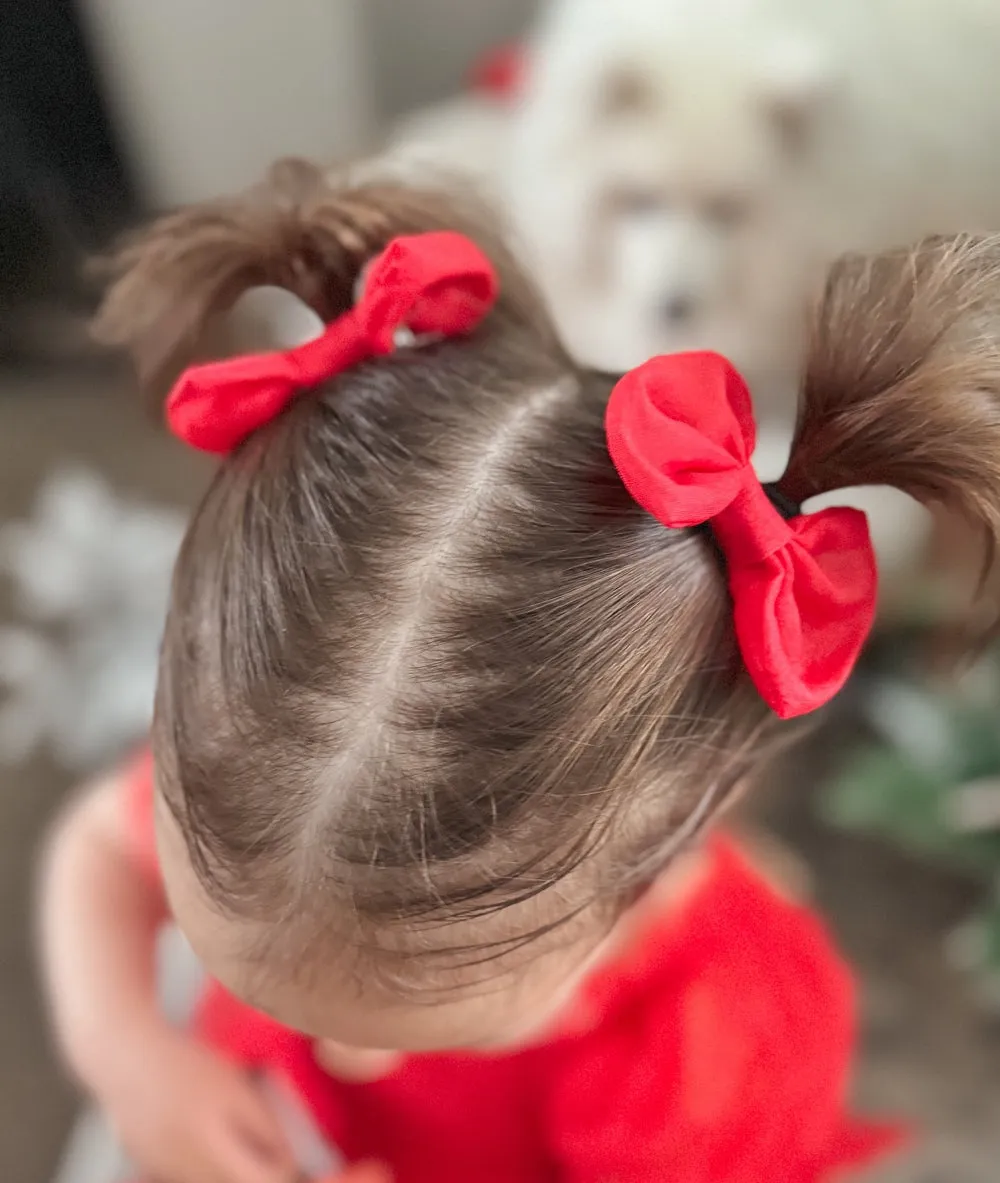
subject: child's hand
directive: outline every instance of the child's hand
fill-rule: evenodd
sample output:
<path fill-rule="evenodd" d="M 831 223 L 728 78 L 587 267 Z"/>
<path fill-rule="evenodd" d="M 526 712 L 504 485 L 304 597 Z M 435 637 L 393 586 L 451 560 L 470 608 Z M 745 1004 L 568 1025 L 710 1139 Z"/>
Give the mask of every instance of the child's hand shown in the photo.
<path fill-rule="evenodd" d="M 324 1180 L 323 1183 L 392 1183 L 392 1175 L 387 1166 L 379 1163 L 370 1162 L 352 1165 L 336 1175 Z"/>
<path fill-rule="evenodd" d="M 296 1183 L 298 1174 L 290 1149 L 275 1117 L 251 1080 L 219 1056 L 180 1033 L 164 1027 L 143 1035 L 141 1053 L 132 1059 L 132 1067 L 99 1097 L 125 1148 L 141 1171 L 161 1183 Z M 349 1183 L 383 1183 L 379 1175 L 361 1175 Z"/>

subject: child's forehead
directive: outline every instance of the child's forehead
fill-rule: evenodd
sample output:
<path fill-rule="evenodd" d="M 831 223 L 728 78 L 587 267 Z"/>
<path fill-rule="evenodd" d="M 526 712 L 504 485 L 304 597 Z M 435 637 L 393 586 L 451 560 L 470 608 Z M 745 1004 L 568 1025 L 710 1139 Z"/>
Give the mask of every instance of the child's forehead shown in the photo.
<path fill-rule="evenodd" d="M 534 973 L 518 978 L 504 974 L 473 987 L 464 986 L 450 992 L 442 986 L 431 994 L 393 995 L 378 989 L 358 992 L 333 971 L 310 991 L 289 982 L 273 982 L 263 997 L 248 1000 L 288 1027 L 350 1047 L 421 1053 L 459 1049 L 482 1049 L 502 1045 L 516 1036 L 519 1017 L 539 1011 L 573 974 L 568 966 L 551 966 L 555 972 L 538 979 Z"/>
<path fill-rule="evenodd" d="M 392 974 L 371 963 L 379 955 L 330 940 L 308 946 L 286 941 L 280 925 L 254 922 L 228 916 L 210 900 L 192 867 L 183 836 L 167 805 L 157 805 L 158 844 L 168 896 L 174 916 L 210 976 L 247 1005 L 298 1031 L 351 1046 L 415 1052 L 500 1045 L 515 1037 L 520 1025 L 569 997 L 607 932 L 594 920 L 569 926 L 559 939 L 493 958 L 487 950 L 454 955 L 414 955 L 397 985 Z M 486 934 L 481 920 L 459 924 L 449 936 L 456 948 Z"/>
<path fill-rule="evenodd" d="M 486 1052 L 514 1047 L 547 1026 L 564 1010 L 604 947 L 598 940 L 553 949 L 539 957 L 520 962 L 515 970 L 482 965 L 474 977 L 458 970 L 449 983 L 446 971 L 435 970 L 426 990 L 413 985 L 401 992 L 388 989 L 372 978 L 343 975 L 335 963 L 306 983 L 269 974 L 256 980 L 256 991 L 246 1000 L 286 1026 L 349 1047 L 415 1053 L 427 1053 L 466 1050 Z"/>

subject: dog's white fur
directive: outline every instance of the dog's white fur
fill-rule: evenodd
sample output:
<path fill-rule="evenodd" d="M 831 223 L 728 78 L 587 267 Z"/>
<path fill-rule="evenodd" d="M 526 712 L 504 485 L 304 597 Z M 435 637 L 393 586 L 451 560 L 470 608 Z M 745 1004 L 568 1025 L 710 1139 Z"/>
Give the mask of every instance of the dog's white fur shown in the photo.
<path fill-rule="evenodd" d="M 397 122 L 391 131 L 379 160 L 379 167 L 396 175 L 420 181 L 436 174 L 456 174 L 480 188 L 486 196 L 499 201 L 501 180 L 508 160 L 513 122 L 511 109 L 504 103 L 490 96 L 466 95 L 416 111 Z"/>
<path fill-rule="evenodd" d="M 730 356 L 760 391 L 787 382 L 800 357 L 804 304 L 828 261 L 845 250 L 879 248 L 940 231 L 1000 227 L 1000 4 L 995 0 L 553 0 L 538 32 L 505 180 L 509 211 L 573 352 L 594 365 L 619 371 L 657 353 L 692 347 L 712 347 Z"/>
<path fill-rule="evenodd" d="M 876 250 L 936 232 L 1000 227 L 1000 2 L 993 0 L 554 0 L 534 40 L 527 93 L 516 113 L 491 99 L 464 98 L 419 114 L 397 127 L 376 167 L 410 179 L 459 172 L 497 198 L 574 354 L 610 372 L 624 370 L 658 353 L 705 346 L 727 354 L 750 378 L 763 420 L 757 461 L 765 476 L 778 476 L 787 447 L 808 302 L 830 261 L 846 250 Z M 841 490 L 833 499 L 868 509 L 884 574 L 903 577 L 919 559 L 930 524 L 926 514 L 894 490 Z M 667 315 L 678 300 L 689 307 L 686 319 Z"/>

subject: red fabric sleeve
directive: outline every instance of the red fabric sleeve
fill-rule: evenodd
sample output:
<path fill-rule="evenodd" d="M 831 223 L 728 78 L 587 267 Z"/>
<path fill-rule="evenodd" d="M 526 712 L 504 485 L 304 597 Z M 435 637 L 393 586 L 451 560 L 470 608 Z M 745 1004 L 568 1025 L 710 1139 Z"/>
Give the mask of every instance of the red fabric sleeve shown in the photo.
<path fill-rule="evenodd" d="M 143 749 L 125 768 L 122 783 L 122 805 L 124 813 L 126 830 L 138 863 L 153 878 L 160 879 L 160 870 L 156 845 L 154 821 L 154 769 L 152 755 L 148 749 Z"/>
<path fill-rule="evenodd" d="M 655 965 L 646 990 L 632 1005 L 622 1005 L 566 1062 L 554 1092 L 550 1115 L 554 1148 L 567 1183 L 764 1183 L 820 1183 L 847 1167 L 863 1164 L 899 1140 L 899 1131 L 854 1122 L 847 1114 L 846 1100 L 855 1036 L 852 979 L 814 915 L 779 898 L 730 848 L 718 848 L 715 878 L 671 930 L 654 933 L 641 968 L 608 985 L 608 997 L 624 998 Z"/>

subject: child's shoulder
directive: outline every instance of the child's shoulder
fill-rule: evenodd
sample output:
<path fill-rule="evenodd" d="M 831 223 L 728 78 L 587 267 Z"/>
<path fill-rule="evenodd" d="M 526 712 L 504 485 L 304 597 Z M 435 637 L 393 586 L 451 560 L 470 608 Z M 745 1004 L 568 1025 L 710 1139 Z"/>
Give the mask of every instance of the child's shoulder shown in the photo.
<path fill-rule="evenodd" d="M 670 1178 L 717 1178 L 703 1173 L 707 1162 L 726 1162 L 726 1183 L 751 1183 L 765 1177 L 824 1179 L 821 1167 L 863 1160 L 884 1141 L 883 1132 L 852 1124 L 844 1109 L 856 1038 L 853 978 L 819 917 L 774 887 L 731 838 L 712 841 L 697 884 L 681 905 L 649 918 L 640 938 L 593 980 L 591 1000 L 602 1017 L 567 1059 L 557 1093 L 555 1122 L 570 1142 L 592 1157 L 611 1159 L 625 1141 L 636 1154 L 670 1166 Z M 817 1173 L 799 1175 L 811 1162 Z"/>
<path fill-rule="evenodd" d="M 617 1012 L 627 1015 L 642 1010 L 676 1019 L 684 1015 L 685 1038 L 706 1042 L 699 1056 L 719 1047 L 721 1034 L 741 1029 L 742 1040 L 758 1034 L 776 1055 L 775 1038 L 781 1032 L 799 1042 L 834 1038 L 839 1047 L 852 1044 L 854 1033 L 854 979 L 821 918 L 761 868 L 760 861 L 728 835 L 712 839 L 695 871 L 691 886 L 677 900 L 668 896 L 648 909 L 628 943 L 591 982 L 592 1003 L 613 1023 Z M 710 1011 L 719 1011 L 719 1023 L 708 1019 Z"/>

